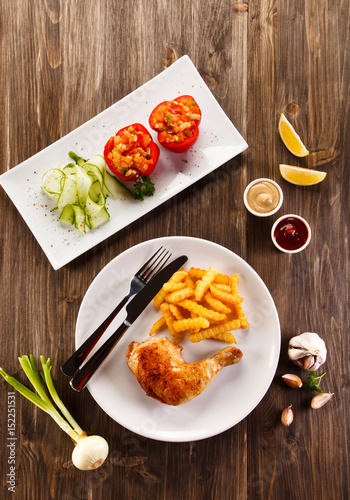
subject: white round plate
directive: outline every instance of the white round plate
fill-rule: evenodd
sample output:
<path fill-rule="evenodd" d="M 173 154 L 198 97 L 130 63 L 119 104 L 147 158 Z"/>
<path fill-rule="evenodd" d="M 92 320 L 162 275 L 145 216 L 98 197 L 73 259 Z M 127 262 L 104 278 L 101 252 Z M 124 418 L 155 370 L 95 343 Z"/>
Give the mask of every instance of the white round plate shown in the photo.
<path fill-rule="evenodd" d="M 172 252 L 174 258 L 183 254 L 189 256 L 185 268 L 196 267 L 207 269 L 212 265 L 221 273 L 229 275 L 239 274 L 239 293 L 244 299 L 242 306 L 250 325 L 247 330 L 239 329 L 234 332 L 237 342 L 236 346 L 242 350 L 243 357 L 239 364 L 226 367 L 221 371 L 203 393 L 188 403 L 175 407 L 165 405 L 147 396 L 126 364 L 125 354 L 130 341 L 142 342 L 148 339 L 151 326 L 161 315 L 159 310 L 151 303 L 127 331 L 111 353 L 96 372 L 88 384 L 88 389 L 100 407 L 113 419 L 126 428 L 142 436 L 166 442 L 182 442 L 199 440 L 216 435 L 234 426 L 254 410 L 269 388 L 276 370 L 280 351 L 280 327 L 278 315 L 272 297 L 260 277 L 245 261 L 229 250 L 217 244 L 197 238 L 173 236 L 150 240 L 134 246 L 116 257 L 98 274 L 87 291 L 80 308 L 76 328 L 76 347 L 80 345 L 114 308 L 127 292 L 132 275 L 162 245 Z M 185 338 L 181 344 L 183 348 L 182 354 L 186 362 L 193 362 L 212 356 L 228 344 L 219 341 L 207 340 L 194 344 Z M 122 310 L 106 332 L 104 338 L 111 334 L 125 320 L 126 312 Z M 155 335 L 172 337 L 165 329 Z M 102 338 L 95 349 L 102 345 Z"/>

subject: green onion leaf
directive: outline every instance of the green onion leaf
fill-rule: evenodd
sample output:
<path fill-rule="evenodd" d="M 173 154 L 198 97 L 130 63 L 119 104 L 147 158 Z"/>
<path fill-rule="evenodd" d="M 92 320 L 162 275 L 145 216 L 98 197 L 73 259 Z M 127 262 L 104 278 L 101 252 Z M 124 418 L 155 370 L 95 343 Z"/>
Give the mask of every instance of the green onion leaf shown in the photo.
<path fill-rule="evenodd" d="M 42 373 L 46 385 L 49 391 L 51 397 L 66 419 L 72 427 L 79 435 L 83 433 L 83 429 L 80 427 L 61 400 L 57 392 L 53 382 L 52 375 L 51 370 L 52 372 L 52 366 L 50 358 L 46 360 L 44 356 L 40 356 L 41 362 L 43 369 Z"/>
<path fill-rule="evenodd" d="M 18 358 L 22 368 L 35 390 L 41 398 L 43 400 L 49 404 L 51 404 L 50 400 L 42 384 L 42 381 L 37 369 L 34 357 L 32 355 L 28 356 L 23 356 Z"/>
<path fill-rule="evenodd" d="M 22 368 L 38 394 L 35 393 L 22 384 L 13 377 L 10 376 L 0 367 L 0 373 L 7 382 L 26 398 L 41 409 L 50 415 L 61 428 L 77 443 L 79 437 L 83 432 L 68 411 L 59 397 L 54 386 L 51 374 L 51 361 L 41 357 L 43 364 L 43 373 L 41 377 L 38 371 L 36 363 L 33 355 L 28 356 L 26 355 L 18 358 Z M 44 382 L 49 392 L 59 408 L 66 417 L 65 419 L 54 405 L 48 396 L 41 382 Z"/>

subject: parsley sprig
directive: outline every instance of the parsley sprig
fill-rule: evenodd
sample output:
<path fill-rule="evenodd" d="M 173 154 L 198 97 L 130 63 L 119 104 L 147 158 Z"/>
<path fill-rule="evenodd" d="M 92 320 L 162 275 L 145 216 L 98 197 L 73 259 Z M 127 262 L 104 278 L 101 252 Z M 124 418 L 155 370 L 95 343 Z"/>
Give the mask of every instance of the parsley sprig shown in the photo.
<path fill-rule="evenodd" d="M 134 186 L 134 192 L 132 192 L 132 194 L 133 198 L 138 200 L 143 201 L 145 196 L 151 196 L 153 195 L 155 191 L 155 187 L 152 181 L 151 180 L 150 176 L 142 177 L 141 176 L 135 181 Z"/>
<path fill-rule="evenodd" d="M 303 382 L 303 387 L 311 392 L 316 391 L 320 393 L 323 393 L 323 391 L 319 386 L 320 381 L 322 378 L 326 373 L 324 373 L 321 375 L 316 377 L 316 373 L 313 371 L 309 373 L 308 380 L 305 382 Z"/>

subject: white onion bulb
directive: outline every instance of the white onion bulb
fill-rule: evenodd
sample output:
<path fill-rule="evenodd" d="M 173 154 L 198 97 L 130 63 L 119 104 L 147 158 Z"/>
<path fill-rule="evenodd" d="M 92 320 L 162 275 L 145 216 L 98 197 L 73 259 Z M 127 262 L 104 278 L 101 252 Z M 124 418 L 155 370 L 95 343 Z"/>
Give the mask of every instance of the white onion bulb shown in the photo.
<path fill-rule="evenodd" d="M 108 444 L 106 440 L 100 436 L 93 435 L 91 436 L 84 436 L 79 440 L 72 453 L 72 459 L 73 463 L 78 469 L 83 470 L 92 470 L 100 467 L 108 456 L 109 448 Z"/>

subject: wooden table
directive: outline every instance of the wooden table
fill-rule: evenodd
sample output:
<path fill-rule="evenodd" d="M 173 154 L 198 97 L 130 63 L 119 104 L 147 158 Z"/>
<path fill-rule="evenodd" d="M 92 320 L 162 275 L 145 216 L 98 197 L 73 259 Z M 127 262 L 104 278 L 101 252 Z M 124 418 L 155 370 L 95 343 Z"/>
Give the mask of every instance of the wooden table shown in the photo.
<path fill-rule="evenodd" d="M 105 466 L 92 473 L 78 471 L 71 463 L 71 442 L 49 417 L 21 397 L 16 395 L 15 496 L 22 499 L 207 499 L 344 499 L 349 497 L 349 335 L 349 262 L 348 258 L 349 184 L 349 2 L 342 0 L 331 2 L 316 0 L 293 2 L 281 1 L 160 1 L 52 1 L 5 0 L 1 1 L 1 174 L 59 139 L 140 86 L 187 53 L 223 109 L 249 144 L 247 151 L 218 169 L 226 178 L 219 195 L 211 179 L 203 179 L 61 269 L 55 272 L 6 193 L 1 188 L 1 367 L 19 377 L 17 356 L 28 353 L 49 355 L 58 368 L 74 349 L 74 331 L 79 307 L 90 283 L 109 261 L 128 248 L 147 239 L 169 235 L 186 235 L 207 239 L 229 248 L 248 262 L 264 280 L 275 301 L 281 323 L 282 343 L 279 365 L 271 387 L 256 409 L 236 426 L 215 437 L 196 442 L 166 443 L 142 438 L 115 423 L 97 405 L 88 391 L 74 394 L 58 369 L 54 373 L 62 399 L 90 433 L 101 433 L 108 438 L 112 454 Z M 290 390 L 280 380 L 285 372 L 301 373 L 287 358 L 288 339 L 304 331 L 318 332 L 329 348 L 322 388 L 335 394 L 333 400 L 317 412 L 309 408 L 310 393 Z M 270 239 L 270 227 L 279 214 L 294 213 L 304 216 L 312 226 L 313 238 L 308 248 L 297 255 L 285 255 L 274 248 Z M 285 198 L 282 210 L 272 218 L 256 219 L 245 210 L 242 199 L 246 184 L 257 177 L 270 177 L 281 184 Z M 279 175 L 279 163 L 315 168 L 327 172 L 327 178 L 319 185 L 304 188 L 287 183 Z M 7 428 L 9 386 L 1 382 L 1 498 L 6 498 L 10 471 Z M 277 122 L 283 111 L 311 150 L 309 156 L 301 160 L 291 155 L 278 137 Z M 289 428 L 280 425 L 281 411 L 292 403 L 296 418 Z M 200 212 L 193 216 L 194 203 L 200 204 Z"/>

